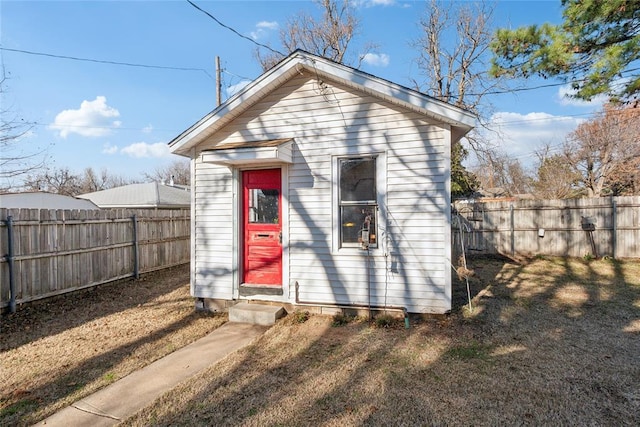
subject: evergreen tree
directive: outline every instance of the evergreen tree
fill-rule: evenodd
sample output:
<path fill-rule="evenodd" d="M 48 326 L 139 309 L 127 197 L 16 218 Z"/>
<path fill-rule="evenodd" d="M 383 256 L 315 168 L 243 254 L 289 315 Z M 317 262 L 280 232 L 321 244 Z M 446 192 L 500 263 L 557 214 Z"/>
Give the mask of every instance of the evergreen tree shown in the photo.
<path fill-rule="evenodd" d="M 546 24 L 518 28 L 514 30 L 500 29 L 496 32 L 491 47 L 494 53 L 491 72 L 493 76 L 529 77 L 535 74 L 544 78 L 559 77 L 571 82 L 576 98 L 587 100 L 601 94 L 608 95 L 612 101 L 628 101 L 636 99 L 640 88 L 640 75 L 633 63 L 640 58 L 640 0 L 562 0 L 564 22 L 559 25 Z"/>

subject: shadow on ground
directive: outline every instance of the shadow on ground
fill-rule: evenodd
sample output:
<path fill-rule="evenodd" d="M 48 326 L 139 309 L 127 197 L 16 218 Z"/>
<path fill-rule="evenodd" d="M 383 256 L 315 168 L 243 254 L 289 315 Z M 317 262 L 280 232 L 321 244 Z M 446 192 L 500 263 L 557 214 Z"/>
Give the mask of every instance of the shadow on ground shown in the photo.
<path fill-rule="evenodd" d="M 14 314 L 3 314 L 1 318 L 2 334 L 3 338 L 0 344 L 0 351 L 5 351 L 69 329 L 108 315 L 125 310 L 155 299 L 174 290 L 176 286 L 183 285 L 188 274 L 188 266 L 181 266 L 148 275 L 144 275 L 139 279 L 126 279 L 21 305 Z M 157 280 L 158 275 L 162 276 L 162 280 Z"/>
<path fill-rule="evenodd" d="M 377 328 L 364 321 L 354 321 L 339 327 L 332 326 L 333 319 L 314 315 L 304 323 L 301 316 L 290 316 L 268 331 L 259 341 L 164 396 L 155 405 L 127 421 L 125 425 L 449 425 L 524 424 L 535 425 L 638 425 L 640 421 L 640 368 L 637 363 L 640 345 L 640 264 L 635 261 L 589 261 L 570 259 L 535 259 L 519 263 L 501 258 L 476 258 L 469 261 L 476 274 L 471 280 L 472 309 L 467 308 L 466 284 L 457 281 L 454 294 L 455 308 L 450 316 L 413 320 L 409 331 L 401 327 L 402 323 L 390 328 Z"/>
<path fill-rule="evenodd" d="M 0 373 L 4 388 L 0 391 L 0 425 L 30 425 L 81 398 L 195 340 L 226 321 L 226 316 L 215 316 L 195 311 L 188 289 L 188 265 L 149 274 L 138 280 L 126 280 L 28 305 L 13 315 L 3 316 Z"/>

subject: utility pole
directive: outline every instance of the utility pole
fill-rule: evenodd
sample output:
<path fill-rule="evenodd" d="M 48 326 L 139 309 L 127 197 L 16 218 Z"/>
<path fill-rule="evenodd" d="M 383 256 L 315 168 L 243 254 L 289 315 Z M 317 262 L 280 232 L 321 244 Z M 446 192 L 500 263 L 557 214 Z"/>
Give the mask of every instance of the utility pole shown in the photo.
<path fill-rule="evenodd" d="M 220 61 L 220 57 L 216 56 L 215 60 L 216 66 L 216 98 L 217 104 L 216 102 L 216 107 L 221 105 L 221 76 Z"/>

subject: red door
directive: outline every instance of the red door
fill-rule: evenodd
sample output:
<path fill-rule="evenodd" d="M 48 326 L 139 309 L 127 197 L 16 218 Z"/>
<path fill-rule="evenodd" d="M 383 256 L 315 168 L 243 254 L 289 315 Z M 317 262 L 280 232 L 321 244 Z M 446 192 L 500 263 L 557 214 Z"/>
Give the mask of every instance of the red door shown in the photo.
<path fill-rule="evenodd" d="M 243 198 L 243 239 L 244 243 L 243 260 L 243 283 L 273 286 L 282 286 L 282 264 L 281 191 L 281 173 L 280 169 L 246 171 L 242 172 Z"/>

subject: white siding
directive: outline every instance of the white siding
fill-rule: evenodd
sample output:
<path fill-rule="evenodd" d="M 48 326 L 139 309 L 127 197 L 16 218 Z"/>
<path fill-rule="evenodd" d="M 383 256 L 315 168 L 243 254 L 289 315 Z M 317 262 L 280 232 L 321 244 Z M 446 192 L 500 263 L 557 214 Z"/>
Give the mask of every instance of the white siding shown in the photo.
<path fill-rule="evenodd" d="M 195 229 L 192 237 L 195 241 L 194 274 L 193 293 L 195 297 L 226 299 L 231 299 L 233 295 L 233 258 L 231 249 L 233 240 L 233 179 L 231 171 L 227 167 L 203 163 L 198 160 L 195 167 L 195 187 L 193 191 L 195 218 Z"/>
<path fill-rule="evenodd" d="M 418 114 L 329 82 L 322 88 L 315 80 L 301 76 L 287 82 L 208 139 L 198 150 L 206 150 L 220 143 L 287 138 L 294 138 L 294 163 L 288 166 L 288 197 L 289 203 L 288 233 L 289 258 L 288 263 L 289 301 L 294 302 L 295 283 L 299 283 L 300 301 L 319 303 L 390 305 L 407 307 L 410 312 L 446 312 L 451 306 L 449 251 L 448 192 L 449 131 L 447 127 L 437 126 Z M 233 222 L 232 175 L 228 168 L 196 163 L 196 296 L 229 297 L 232 293 L 232 260 Z M 338 155 L 380 154 L 378 165 L 385 177 L 382 183 L 379 218 L 381 247 L 371 251 L 369 258 L 362 250 L 336 250 L 332 237 L 335 228 L 332 165 Z"/>

